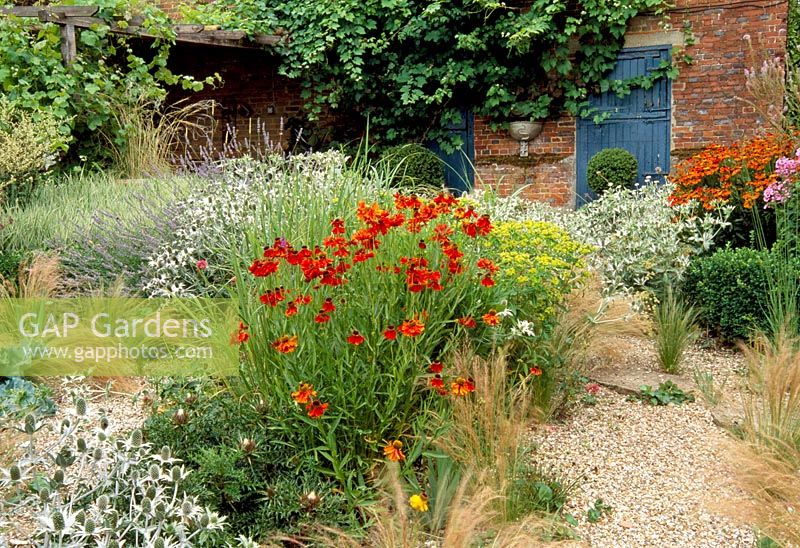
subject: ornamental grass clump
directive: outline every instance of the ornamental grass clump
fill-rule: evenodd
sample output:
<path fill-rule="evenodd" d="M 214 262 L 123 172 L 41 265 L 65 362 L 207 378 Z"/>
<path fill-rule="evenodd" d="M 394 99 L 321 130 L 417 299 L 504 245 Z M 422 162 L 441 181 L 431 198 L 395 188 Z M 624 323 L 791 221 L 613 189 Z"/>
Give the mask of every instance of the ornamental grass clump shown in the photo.
<path fill-rule="evenodd" d="M 800 541 L 800 522 L 797 518 L 797 510 L 800 505 L 800 411 L 800 348 L 797 337 L 784 331 L 774 337 L 761 336 L 752 347 L 745 348 L 745 354 L 750 370 L 749 391 L 744 401 L 745 409 L 741 440 L 734 443 L 732 453 L 737 469 L 737 481 L 752 498 L 739 506 L 737 513 L 743 514 L 763 533 L 783 545 L 797 545 Z"/>
<path fill-rule="evenodd" d="M 664 372 L 674 374 L 679 373 L 685 350 L 699 335 L 696 323 L 699 314 L 693 307 L 689 306 L 669 288 L 660 302 L 656 305 L 653 313 L 654 337 L 659 364 Z"/>

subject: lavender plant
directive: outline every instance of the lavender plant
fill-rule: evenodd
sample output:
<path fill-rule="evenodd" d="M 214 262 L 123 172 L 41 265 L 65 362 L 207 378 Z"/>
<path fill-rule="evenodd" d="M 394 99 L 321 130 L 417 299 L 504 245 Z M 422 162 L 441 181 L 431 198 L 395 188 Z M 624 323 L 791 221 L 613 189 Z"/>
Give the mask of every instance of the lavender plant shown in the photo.
<path fill-rule="evenodd" d="M 342 153 L 328 152 L 284 157 L 272 155 L 256 161 L 249 157 L 223 162 L 219 173 L 212 175 L 205 186 L 175 206 L 174 221 L 177 225 L 174 231 L 147 256 L 141 289 L 148 295 L 169 296 L 215 295 L 226 292 L 233 274 L 231 263 L 245 254 L 243 233 L 257 231 L 271 218 L 306 218 L 313 202 L 334 203 L 340 198 L 340 191 L 352 177 L 354 170 L 347 166 L 347 159 Z M 367 195 L 375 185 L 364 179 L 363 191 Z"/>
<path fill-rule="evenodd" d="M 167 547 L 216 546 L 250 546 L 252 541 L 243 537 L 233 541 L 225 534 L 225 519 L 197 502 L 197 498 L 187 495 L 182 486 L 189 473 L 166 445 L 158 451 L 144 441 L 141 430 L 135 430 L 126 436 L 116 435 L 107 418 L 101 415 L 91 418 L 86 398 L 78 396 L 71 414 L 59 424 L 55 443 L 41 445 L 38 438 L 43 424 L 33 415 L 28 415 L 16 428 L 27 436 L 22 458 L 3 472 L 0 487 L 11 493 L 0 515 L 6 522 L 22 511 L 36 514 L 37 524 L 33 539 L 38 546 L 101 547 L 130 546 Z M 0 545 L 5 540 L 0 533 Z"/>

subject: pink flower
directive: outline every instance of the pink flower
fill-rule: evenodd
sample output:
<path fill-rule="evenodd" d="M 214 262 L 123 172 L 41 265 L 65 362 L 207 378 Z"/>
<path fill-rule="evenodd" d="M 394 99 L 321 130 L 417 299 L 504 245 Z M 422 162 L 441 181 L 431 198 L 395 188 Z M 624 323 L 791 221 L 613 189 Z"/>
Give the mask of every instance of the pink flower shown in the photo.
<path fill-rule="evenodd" d="M 206 259 L 201 259 L 197 261 L 196 265 L 197 269 L 201 270 L 205 270 L 207 268 L 208 264 Z"/>
<path fill-rule="evenodd" d="M 587 393 L 591 395 L 596 395 L 600 392 L 601 388 L 599 384 L 595 383 L 587 383 L 584 388 Z"/>
<path fill-rule="evenodd" d="M 800 168 L 800 161 L 786 157 L 782 157 L 777 160 L 775 166 L 775 172 L 782 177 L 786 178 L 791 176 L 795 174 Z"/>
<path fill-rule="evenodd" d="M 765 203 L 765 209 L 780 203 L 786 202 L 791 196 L 791 186 L 789 181 L 776 181 L 768 186 L 764 191 L 763 195 L 763 199 Z"/>

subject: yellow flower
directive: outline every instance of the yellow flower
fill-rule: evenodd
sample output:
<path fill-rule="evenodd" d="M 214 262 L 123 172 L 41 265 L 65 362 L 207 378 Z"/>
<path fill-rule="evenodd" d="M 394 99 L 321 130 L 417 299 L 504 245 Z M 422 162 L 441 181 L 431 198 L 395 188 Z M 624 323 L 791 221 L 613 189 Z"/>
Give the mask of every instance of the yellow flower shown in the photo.
<path fill-rule="evenodd" d="M 422 512 L 427 512 L 429 508 L 428 505 L 428 496 L 424 492 L 419 494 L 415 494 L 410 497 L 409 502 L 410 506 L 415 510 Z"/>

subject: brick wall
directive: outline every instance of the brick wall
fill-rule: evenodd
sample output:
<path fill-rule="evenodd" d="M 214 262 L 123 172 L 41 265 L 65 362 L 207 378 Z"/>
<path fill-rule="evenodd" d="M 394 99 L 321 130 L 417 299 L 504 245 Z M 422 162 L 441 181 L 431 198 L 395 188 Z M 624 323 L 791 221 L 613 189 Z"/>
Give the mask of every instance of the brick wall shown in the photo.
<path fill-rule="evenodd" d="M 212 100 L 216 103 L 213 114 L 215 119 L 214 144 L 217 150 L 221 149 L 234 130 L 240 143 L 256 141 L 262 145 L 268 136 L 271 145 L 285 149 L 295 145 L 297 132 L 300 131 L 301 142 L 297 148 L 318 148 L 320 140 L 326 140 L 333 120 L 324 119 L 310 126 L 304 119 L 299 83 L 278 75 L 278 59 L 266 50 L 215 47 L 189 44 L 178 44 L 172 48 L 169 61 L 170 68 L 181 73 L 203 78 L 217 72 L 222 80 L 221 86 L 209 87 L 198 93 L 191 93 L 191 101 Z M 172 99 L 177 100 L 190 95 L 185 92 L 175 92 Z"/>
<path fill-rule="evenodd" d="M 631 24 L 625 41 L 632 44 L 670 44 L 685 24 L 691 25 L 697 43 L 687 50 L 695 59 L 692 65 L 682 66 L 680 75 L 673 85 L 672 156 L 673 160 L 689 155 L 699 148 L 712 143 L 729 143 L 753 133 L 760 127 L 760 121 L 752 108 L 736 97 L 744 94 L 744 69 L 751 64 L 750 47 L 742 36 L 749 35 L 754 48 L 772 56 L 783 56 L 785 51 L 785 34 L 788 3 L 769 0 L 723 3 L 718 0 L 679 0 L 668 17 L 637 17 Z M 502 192 L 512 192 L 528 184 L 522 194 L 532 199 L 548 201 L 556 205 L 574 205 L 575 171 L 575 121 L 567 117 L 557 120 L 548 120 L 541 135 L 531 142 L 529 158 L 518 158 L 517 143 L 509 137 L 506 130 L 492 131 L 487 120 L 476 119 L 475 136 L 476 178 L 479 184 L 498 186 Z"/>
<path fill-rule="evenodd" d="M 736 98 L 744 93 L 744 69 L 751 64 L 750 47 L 742 36 L 749 35 L 753 47 L 771 55 L 784 56 L 788 1 L 758 0 L 723 2 L 719 0 L 678 0 L 674 9 L 665 17 L 639 17 L 632 21 L 626 39 L 627 45 L 652 45 L 675 44 L 683 38 L 681 30 L 686 23 L 691 27 L 697 43 L 687 50 L 694 58 L 693 65 L 681 66 L 681 74 L 672 86 L 672 159 L 681 158 L 710 143 L 729 143 L 756 131 L 761 125 L 752 107 Z M 302 116 L 298 85 L 276 75 L 277 61 L 268 52 L 178 45 L 170 61 L 177 70 L 203 76 L 216 70 L 226 82 L 221 88 L 200 93 L 199 98 L 213 98 L 221 104 L 219 138 L 224 126 L 232 124 L 243 134 L 258 119 L 264 122 L 272 138 L 287 146 L 290 135 L 280 132 L 280 120 L 289 121 Z M 523 196 L 563 206 L 574 206 L 575 170 L 575 119 L 568 117 L 546 120 L 542 133 L 530 145 L 528 158 L 519 158 L 518 143 L 510 138 L 505 127 L 493 131 L 488 120 L 475 118 L 475 137 L 476 184 L 497 186 L 504 194 L 524 187 Z M 175 8 L 171 0 L 162 0 L 162 7 Z M 323 122 L 316 135 L 327 133 Z"/>

